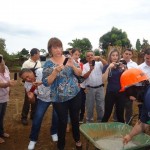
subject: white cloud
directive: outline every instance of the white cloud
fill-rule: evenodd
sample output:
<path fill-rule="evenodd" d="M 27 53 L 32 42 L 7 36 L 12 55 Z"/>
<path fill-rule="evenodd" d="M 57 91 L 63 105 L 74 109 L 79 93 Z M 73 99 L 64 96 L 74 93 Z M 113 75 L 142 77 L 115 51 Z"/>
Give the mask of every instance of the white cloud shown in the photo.
<path fill-rule="evenodd" d="M 82 38 L 86 37 L 90 40 L 94 48 L 98 47 L 99 38 L 104 34 L 111 30 L 113 26 L 121 29 L 127 33 L 130 40 L 133 46 L 135 47 L 135 43 L 138 37 L 142 42 L 143 38 L 150 40 L 150 32 L 149 28 L 150 24 L 150 1 L 144 0 L 125 0 L 127 1 L 119 0 L 114 0 L 112 1 L 108 0 L 102 1 L 104 0 L 54 0 L 56 1 L 46 0 L 43 1 L 39 0 L 6 0 L 1 2 L 0 17 L 0 38 L 4 38 L 6 41 L 6 48 L 9 53 L 16 52 L 22 50 L 23 47 L 29 50 L 34 47 L 41 49 L 46 49 L 49 38 L 55 36 L 61 39 L 64 44 L 64 48 L 70 47 L 66 44 L 76 38 Z"/>

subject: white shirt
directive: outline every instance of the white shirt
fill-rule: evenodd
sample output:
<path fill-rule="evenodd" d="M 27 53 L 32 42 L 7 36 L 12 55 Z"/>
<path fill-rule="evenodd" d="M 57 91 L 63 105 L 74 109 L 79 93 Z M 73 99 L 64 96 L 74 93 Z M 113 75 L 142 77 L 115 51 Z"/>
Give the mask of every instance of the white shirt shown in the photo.
<path fill-rule="evenodd" d="M 51 102 L 50 97 L 50 87 L 45 87 L 43 84 L 37 87 L 37 88 L 34 92 L 34 94 L 36 94 L 38 99 L 39 99 L 46 102 Z M 40 69 L 35 70 L 36 76 L 36 81 L 41 81 L 42 79 L 42 74 L 43 68 L 38 68 Z M 30 82 L 25 82 L 24 86 L 27 92 L 30 91 L 31 87 L 32 87 L 32 83 Z"/>
<path fill-rule="evenodd" d="M 138 68 L 138 64 L 130 59 L 131 60 L 127 63 L 127 67 L 128 69 L 133 68 Z"/>
<path fill-rule="evenodd" d="M 35 62 L 30 58 L 24 62 L 22 66 L 22 68 L 33 68 L 34 67 L 36 62 Z M 35 68 L 41 68 L 41 63 L 38 59 L 37 64 Z"/>
<path fill-rule="evenodd" d="M 137 67 L 140 69 L 150 78 L 150 66 L 149 66 L 144 62 Z"/>
<path fill-rule="evenodd" d="M 83 82 L 85 82 L 85 86 L 89 85 L 92 86 L 98 86 L 102 84 L 103 84 L 102 81 L 102 72 L 103 66 L 102 62 L 95 62 L 95 67 L 94 68 L 87 79 Z M 87 63 L 83 65 L 83 68 L 82 75 L 86 74 L 90 69 L 89 63 Z"/>

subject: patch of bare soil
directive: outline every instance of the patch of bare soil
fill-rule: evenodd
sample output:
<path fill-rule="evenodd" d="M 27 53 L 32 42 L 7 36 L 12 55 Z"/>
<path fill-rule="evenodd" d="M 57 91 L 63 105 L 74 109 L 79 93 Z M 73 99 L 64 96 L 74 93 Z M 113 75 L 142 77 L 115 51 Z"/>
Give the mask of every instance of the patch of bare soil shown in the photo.
<path fill-rule="evenodd" d="M 5 126 L 5 131 L 10 134 L 10 138 L 5 139 L 5 143 L 1 144 L 0 145 L 0 150 L 27 150 L 28 145 L 29 141 L 29 136 L 32 123 L 33 122 L 29 119 L 28 118 L 29 123 L 27 126 L 23 126 L 20 119 L 21 117 L 21 113 L 24 97 L 24 89 L 20 79 L 19 81 L 18 79 L 18 85 L 12 88 L 11 87 L 10 100 L 8 103 L 7 109 L 5 117 L 4 128 Z M 51 136 L 50 136 L 51 116 L 51 111 L 52 107 L 49 107 L 44 117 L 41 128 L 38 141 L 36 145 L 35 150 L 56 150 L 56 143 L 52 142 Z M 75 145 L 74 141 L 72 137 L 72 133 L 70 132 L 68 133 L 66 133 L 66 143 L 65 150 L 75 150 Z M 83 150 L 85 150 L 87 141 L 85 137 L 82 134 L 81 136 L 81 140 L 83 144 Z M 91 143 L 89 146 L 89 150 L 93 150 L 95 149 L 93 145 Z M 13 76 L 13 74 L 10 75 Z"/>
<path fill-rule="evenodd" d="M 32 122 L 32 120 L 28 119 L 28 123 L 30 123 L 26 126 L 22 125 L 21 120 L 21 112 L 24 99 L 24 88 L 22 83 L 21 80 L 18 80 L 18 82 L 17 86 L 11 88 L 10 99 L 8 103 L 5 117 L 4 124 L 4 128 L 6 132 L 10 134 L 10 138 L 5 139 L 5 143 L 1 144 L 0 145 L 0 150 L 27 150 L 28 145 L 29 141 L 29 136 L 31 128 Z M 51 117 L 51 113 L 52 107 L 50 106 L 45 115 L 42 123 L 41 130 L 40 132 L 38 141 L 36 145 L 35 150 L 56 150 L 57 148 L 56 143 L 53 142 L 50 135 Z M 66 143 L 65 150 L 75 150 L 75 145 L 74 140 L 73 140 L 71 131 L 68 133 L 66 133 Z M 81 139 L 83 142 L 83 148 L 84 150 L 86 140 L 85 140 L 83 136 L 81 134 Z M 13 74 L 11 73 L 12 78 L 13 78 Z"/>

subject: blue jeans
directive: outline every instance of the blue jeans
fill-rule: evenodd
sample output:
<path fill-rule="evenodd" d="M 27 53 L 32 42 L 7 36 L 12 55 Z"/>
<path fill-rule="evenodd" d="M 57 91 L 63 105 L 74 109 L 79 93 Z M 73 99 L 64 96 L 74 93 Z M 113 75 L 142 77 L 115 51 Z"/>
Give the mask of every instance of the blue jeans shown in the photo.
<path fill-rule="evenodd" d="M 37 141 L 38 139 L 38 137 L 42 121 L 45 113 L 51 103 L 52 102 L 45 102 L 39 99 L 37 99 L 37 106 L 36 110 L 32 124 L 32 126 L 30 136 L 30 140 L 33 141 Z M 52 117 L 52 121 L 51 130 L 50 128 L 51 135 L 56 134 L 57 134 L 58 119 L 57 114 L 53 108 Z"/>
<path fill-rule="evenodd" d="M 4 126 L 3 125 L 5 113 L 6 112 L 7 102 L 3 102 L 5 103 L 0 103 L 0 137 L 2 137 L 4 133 Z"/>

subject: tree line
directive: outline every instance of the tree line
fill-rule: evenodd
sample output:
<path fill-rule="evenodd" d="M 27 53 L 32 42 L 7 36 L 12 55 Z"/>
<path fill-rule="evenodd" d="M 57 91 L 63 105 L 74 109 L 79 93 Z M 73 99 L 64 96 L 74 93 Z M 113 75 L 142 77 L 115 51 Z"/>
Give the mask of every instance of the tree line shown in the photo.
<path fill-rule="evenodd" d="M 110 47 L 114 47 L 116 46 L 121 48 L 122 50 L 126 48 L 132 48 L 132 45 L 130 41 L 126 32 L 121 29 L 115 28 L 117 27 L 112 27 L 112 29 L 108 32 L 103 35 L 99 38 L 99 46 L 98 48 L 94 50 L 96 56 L 101 54 L 105 56 L 106 58 L 109 48 Z M 16 53 L 10 54 L 9 55 L 6 49 L 5 39 L 1 38 L 0 39 L 0 54 L 2 54 L 3 55 L 7 65 L 11 67 L 16 65 L 20 66 L 25 59 L 29 56 L 29 50 L 28 50 L 24 48 L 20 51 Z M 80 39 L 76 38 L 77 39 L 74 39 L 70 42 L 67 44 L 72 48 L 79 48 L 81 51 L 81 58 L 83 59 L 87 50 L 92 50 L 92 45 L 89 39 L 88 38 L 84 38 Z M 148 40 L 144 39 L 143 40 L 141 44 L 141 41 L 138 39 L 137 38 L 135 52 L 136 50 L 139 54 L 140 53 L 150 46 Z M 46 50 L 42 49 L 40 51 L 44 53 L 46 53 Z M 68 48 L 67 50 L 69 50 Z M 103 51 L 100 51 L 101 50 Z"/>

